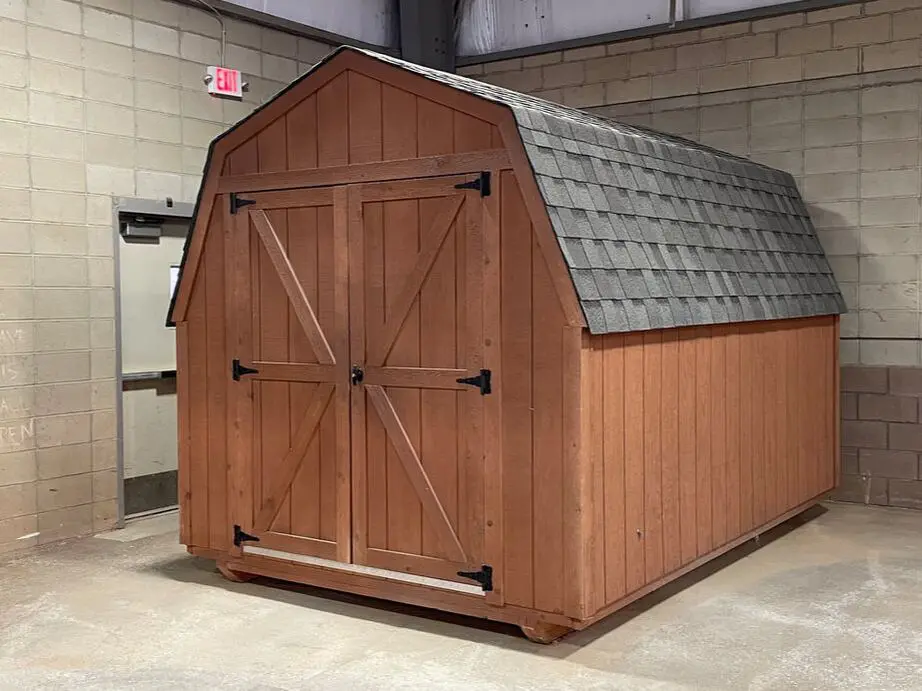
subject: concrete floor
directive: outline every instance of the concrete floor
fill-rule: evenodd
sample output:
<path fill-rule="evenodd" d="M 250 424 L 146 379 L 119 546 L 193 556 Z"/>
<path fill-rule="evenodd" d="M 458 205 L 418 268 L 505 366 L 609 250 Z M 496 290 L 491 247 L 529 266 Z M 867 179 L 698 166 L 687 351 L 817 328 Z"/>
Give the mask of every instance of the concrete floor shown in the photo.
<path fill-rule="evenodd" d="M 310 689 L 634 689 L 922 689 L 922 512 L 832 504 L 803 521 L 781 527 L 758 549 L 750 544 L 620 614 L 546 648 L 529 643 L 514 628 L 265 581 L 234 585 L 223 580 L 208 562 L 188 556 L 176 542 L 175 516 L 149 519 L 112 534 L 51 546 L 0 560 L 0 689 Z"/>

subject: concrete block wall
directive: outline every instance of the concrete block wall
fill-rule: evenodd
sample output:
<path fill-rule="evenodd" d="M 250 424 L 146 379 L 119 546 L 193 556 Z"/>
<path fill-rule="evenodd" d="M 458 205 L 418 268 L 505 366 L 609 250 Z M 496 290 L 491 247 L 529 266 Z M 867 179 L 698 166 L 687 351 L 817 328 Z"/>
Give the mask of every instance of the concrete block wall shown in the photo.
<path fill-rule="evenodd" d="M 871 391 L 848 390 L 843 402 L 843 497 L 864 501 L 865 478 L 871 478 L 871 502 L 910 505 L 909 496 L 922 497 L 915 449 L 904 439 L 919 423 L 916 394 L 900 383 L 922 375 L 922 219 L 920 215 L 922 150 L 922 0 L 874 0 L 832 8 L 469 66 L 460 70 L 476 78 L 682 136 L 792 172 L 803 192 L 851 311 L 841 319 L 843 383 L 848 385 L 855 367 L 873 374 L 878 385 Z"/>
<path fill-rule="evenodd" d="M 845 366 L 842 372 L 842 454 L 843 476 L 837 497 L 848 501 L 922 509 L 922 417 L 919 412 L 922 401 L 922 370 L 916 368 Z"/>
<path fill-rule="evenodd" d="M 326 54 L 330 46 L 248 23 L 228 19 L 227 64 L 243 70 L 252 87 L 242 103 L 211 99 L 203 90 L 204 65 L 220 62 L 220 26 L 210 13 L 164 0 L 0 0 L 0 367 L 0 553 L 108 528 L 116 519 L 116 387 L 112 196 L 123 196 L 194 201 L 208 142 Z"/>

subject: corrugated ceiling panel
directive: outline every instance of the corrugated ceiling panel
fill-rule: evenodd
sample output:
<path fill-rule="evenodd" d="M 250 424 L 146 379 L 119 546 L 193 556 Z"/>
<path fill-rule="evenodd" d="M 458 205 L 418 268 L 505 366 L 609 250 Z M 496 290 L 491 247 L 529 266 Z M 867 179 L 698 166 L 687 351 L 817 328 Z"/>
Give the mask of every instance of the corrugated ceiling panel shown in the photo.
<path fill-rule="evenodd" d="M 686 0 L 686 18 L 700 18 L 722 14 L 781 5 L 790 4 L 790 2 L 779 2 L 775 0 Z"/>
<path fill-rule="evenodd" d="M 669 0 L 468 0 L 458 39 L 458 54 L 462 56 L 483 55 L 625 31 L 662 26 L 666 31 L 671 21 Z M 678 0 L 676 19 L 698 19 L 730 13 L 791 4 L 774 0 L 684 0 Z"/>
<path fill-rule="evenodd" d="M 225 0 L 226 2 L 277 17 L 379 46 L 393 47 L 397 44 L 396 25 L 396 2 L 392 0 L 337 0 L 309 2 L 305 0 Z"/>

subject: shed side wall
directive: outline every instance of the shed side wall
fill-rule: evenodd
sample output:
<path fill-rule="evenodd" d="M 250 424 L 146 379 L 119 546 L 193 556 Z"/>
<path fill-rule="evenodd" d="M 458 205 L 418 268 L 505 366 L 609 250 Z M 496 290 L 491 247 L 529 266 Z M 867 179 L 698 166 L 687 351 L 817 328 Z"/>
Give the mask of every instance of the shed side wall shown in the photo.
<path fill-rule="evenodd" d="M 836 316 L 807 319 L 585 337 L 582 358 L 583 397 L 582 414 L 591 418 L 583 427 L 584 454 L 591 478 L 590 533 L 584 584 L 589 614 L 620 600 L 829 490 L 836 484 Z"/>

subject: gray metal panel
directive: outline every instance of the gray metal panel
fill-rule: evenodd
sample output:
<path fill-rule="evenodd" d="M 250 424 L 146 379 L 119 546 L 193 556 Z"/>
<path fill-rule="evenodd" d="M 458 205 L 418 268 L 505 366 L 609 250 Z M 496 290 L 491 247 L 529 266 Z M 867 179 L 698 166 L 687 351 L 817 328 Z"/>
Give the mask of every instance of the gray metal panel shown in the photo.
<path fill-rule="evenodd" d="M 402 59 L 450 72 L 455 71 L 454 16 L 453 0 L 397 0 L 400 29 L 400 47 Z M 334 3 L 320 3 L 315 7 L 335 7 L 341 4 L 341 0 Z M 298 3 L 308 5 L 312 3 Z"/>
<path fill-rule="evenodd" d="M 156 216 L 168 218 L 191 218 L 194 211 L 194 204 L 183 202 L 163 201 L 140 198 L 118 197 L 113 204 L 116 213 Z"/>

